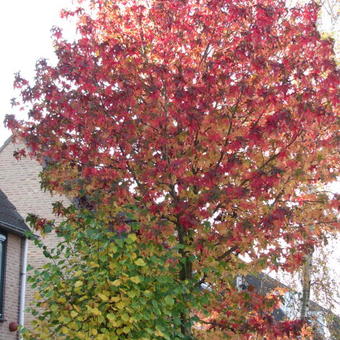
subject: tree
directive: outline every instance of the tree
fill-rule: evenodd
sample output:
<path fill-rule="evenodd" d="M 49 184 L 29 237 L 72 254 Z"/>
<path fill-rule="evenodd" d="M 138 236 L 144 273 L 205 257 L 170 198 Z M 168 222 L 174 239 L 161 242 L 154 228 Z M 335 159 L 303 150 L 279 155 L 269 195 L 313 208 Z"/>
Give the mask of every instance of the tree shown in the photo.
<path fill-rule="evenodd" d="M 19 123 L 12 117 L 7 117 L 7 124 L 17 136 L 25 140 L 31 155 L 45 164 L 41 177 L 43 188 L 73 198 L 73 207 L 55 206 L 56 211 L 64 217 L 65 223 L 55 229 L 70 243 L 57 246 L 56 256 L 74 245 L 79 262 L 73 261 L 68 277 L 60 277 L 67 267 L 59 262 L 43 271 L 57 290 L 36 279 L 35 284 L 40 290 L 40 307 L 50 307 L 38 323 L 37 332 L 41 334 L 57 334 L 67 339 L 114 338 L 140 339 L 145 338 L 189 339 L 211 337 L 287 336 L 291 338 L 305 328 L 300 320 L 275 323 L 270 313 L 279 303 L 279 296 L 260 296 L 250 288 L 246 291 L 238 291 L 233 284 L 237 276 L 261 271 L 266 268 L 294 271 L 300 267 L 306 254 L 322 243 L 325 234 L 337 232 L 338 197 L 326 195 L 317 188 L 336 179 L 339 161 L 336 148 L 338 76 L 330 39 L 322 40 L 316 28 L 318 6 L 313 3 L 286 9 L 284 1 L 258 0 L 194 0 L 112 1 L 92 0 L 90 8 L 64 12 L 64 16 L 78 16 L 79 38 L 74 42 L 65 41 L 59 28 L 53 30 L 58 61 L 55 67 L 42 60 L 37 62 L 35 83 L 31 85 L 17 74 L 15 86 L 21 90 L 22 106 L 29 108 L 29 120 Z M 129 278 L 137 276 L 141 281 L 138 296 L 152 290 L 150 301 L 160 301 L 153 316 L 139 318 L 150 306 L 147 298 L 137 309 L 119 308 L 115 305 L 131 285 Z M 75 292 L 77 297 L 68 309 L 52 303 L 58 294 L 72 296 Z M 48 230 L 53 222 L 33 217 L 36 227 Z M 135 256 L 150 269 L 144 273 L 134 261 Z M 118 259 L 124 263 L 120 268 L 107 271 Z M 88 299 L 92 300 L 88 314 L 84 314 L 84 302 Z M 97 246 L 99 256 L 96 262 L 90 252 Z M 124 321 L 119 325 L 114 323 L 112 313 Z M 96 274 L 100 295 L 93 285 Z M 70 273 L 80 273 L 76 282 Z M 149 273 L 161 279 L 152 282 Z M 116 280 L 124 283 L 117 291 Z M 83 268 L 96 268 L 90 274 Z M 24 155 L 24 150 L 18 150 L 17 157 Z M 86 284 L 86 290 L 74 290 Z M 146 331 L 141 325 L 148 320 Z M 132 240 L 130 248 L 124 245 Z"/>

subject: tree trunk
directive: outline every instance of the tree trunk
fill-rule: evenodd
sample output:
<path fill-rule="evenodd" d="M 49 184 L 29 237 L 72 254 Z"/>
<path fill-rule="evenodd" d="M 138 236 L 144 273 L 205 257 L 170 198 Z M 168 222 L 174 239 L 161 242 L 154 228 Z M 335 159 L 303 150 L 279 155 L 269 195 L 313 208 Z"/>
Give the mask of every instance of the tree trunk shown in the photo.
<path fill-rule="evenodd" d="M 309 307 L 310 301 L 311 279 L 312 269 L 312 264 L 313 250 L 306 255 L 305 254 L 305 259 L 303 267 L 302 276 L 302 293 L 301 314 L 300 316 L 302 320 L 305 320 L 308 314 Z"/>
<path fill-rule="evenodd" d="M 190 260 L 190 256 L 185 249 L 178 249 L 182 259 L 182 263 L 181 268 L 179 275 L 180 280 L 183 281 L 192 279 L 192 261 Z M 192 332 L 188 316 L 184 311 L 181 315 L 181 331 L 183 335 L 184 335 L 186 339 L 192 339 Z M 181 245 L 186 246 L 188 245 L 188 240 L 189 236 L 187 231 L 185 231 L 178 221 L 177 224 L 178 240 Z M 182 298 L 186 299 L 191 297 L 186 295 Z"/>

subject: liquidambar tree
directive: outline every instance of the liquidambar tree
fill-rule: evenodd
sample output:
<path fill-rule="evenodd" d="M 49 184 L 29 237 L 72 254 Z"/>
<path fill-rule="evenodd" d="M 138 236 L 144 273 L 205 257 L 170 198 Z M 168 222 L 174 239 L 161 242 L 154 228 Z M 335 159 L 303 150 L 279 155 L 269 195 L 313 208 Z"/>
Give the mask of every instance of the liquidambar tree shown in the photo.
<path fill-rule="evenodd" d="M 77 17 L 79 37 L 74 43 L 64 40 L 60 28 L 53 31 L 58 64 L 52 67 L 44 59 L 37 62 L 35 83 L 30 84 L 18 75 L 15 84 L 21 91 L 21 105 L 29 109 L 29 120 L 20 123 L 8 116 L 7 125 L 26 142 L 31 154 L 46 165 L 41 175 L 43 187 L 73 199 L 73 207 L 54 206 L 66 221 L 56 229 L 68 241 L 55 254 L 71 247 L 78 255 L 78 260 L 67 253 L 73 259 L 66 267 L 57 261 L 42 277 L 51 279 L 36 282 L 40 306 L 47 310 L 37 325 L 34 339 L 52 335 L 72 339 L 193 339 L 261 336 L 293 338 L 302 329 L 300 321 L 276 323 L 271 315 L 278 302 L 276 295 L 262 297 L 252 290 L 238 291 L 234 286 L 235 277 L 267 268 L 295 271 L 313 247 L 321 245 L 326 233 L 335 232 L 337 199 L 319 188 L 336 179 L 338 159 L 336 146 L 337 117 L 336 113 L 338 76 L 330 40 L 322 40 L 316 28 L 318 8 L 314 3 L 294 8 L 285 8 L 285 1 L 259 0 L 183 0 L 115 1 L 93 0 L 86 7 L 62 13 Z M 37 226 L 45 224 L 43 219 L 35 219 Z"/>

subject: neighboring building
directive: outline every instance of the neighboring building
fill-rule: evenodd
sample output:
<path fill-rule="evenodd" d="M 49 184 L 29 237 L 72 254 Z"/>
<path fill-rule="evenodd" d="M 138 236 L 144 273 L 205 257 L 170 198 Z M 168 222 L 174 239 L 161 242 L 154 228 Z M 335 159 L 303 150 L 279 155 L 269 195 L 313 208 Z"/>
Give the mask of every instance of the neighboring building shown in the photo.
<path fill-rule="evenodd" d="M 0 340 L 15 340 L 18 338 L 17 329 L 18 325 L 23 323 L 25 284 L 25 273 L 27 249 L 27 240 L 24 234 L 29 230 L 28 228 L 12 203 L 8 199 L 6 195 L 0 189 Z"/>
<path fill-rule="evenodd" d="M 0 148 L 0 189 L 4 192 L 8 199 L 16 208 L 19 214 L 25 219 L 29 213 L 33 213 L 49 219 L 56 218 L 52 213 L 52 203 L 61 199 L 60 197 L 52 196 L 47 192 L 42 191 L 39 182 L 39 174 L 42 168 L 38 162 L 28 157 L 21 160 L 16 160 L 13 156 L 13 152 L 17 149 L 23 147 L 23 145 L 14 145 L 10 137 Z M 40 267 L 47 259 L 41 254 L 41 250 L 34 245 L 32 241 L 28 241 L 28 264 L 33 267 Z M 19 238 L 15 240 L 14 236 L 10 236 L 7 241 L 7 251 L 10 252 L 9 257 L 15 259 L 15 254 L 19 254 L 12 245 L 15 241 L 19 243 Z M 49 247 L 53 247 L 56 243 L 56 236 L 52 232 L 43 238 L 44 243 Z M 26 291 L 25 302 L 25 308 L 29 305 L 34 293 L 28 284 Z M 2 332 L 2 326 L 0 323 L 0 340 L 13 340 L 9 337 Z M 32 319 L 31 313 L 25 313 L 25 325 L 27 326 Z M 15 295 L 10 297 L 15 302 L 18 295 Z M 12 320 L 6 316 L 7 321 Z M 13 290 L 17 289 L 13 286 Z"/>
<path fill-rule="evenodd" d="M 290 319 L 298 319 L 300 314 L 301 300 L 301 294 L 293 290 L 279 281 L 263 273 L 256 275 L 237 276 L 236 285 L 239 290 L 247 290 L 251 285 L 260 295 L 265 295 L 271 292 L 276 288 L 282 288 L 286 290 L 283 303 L 281 304 L 281 308 L 275 310 L 273 314 L 274 320 L 279 321 Z M 319 340 L 328 339 L 335 340 L 340 339 L 340 317 L 334 314 L 313 301 L 310 301 L 309 306 L 309 310 L 307 314 L 307 319 L 315 331 L 314 340 Z"/>

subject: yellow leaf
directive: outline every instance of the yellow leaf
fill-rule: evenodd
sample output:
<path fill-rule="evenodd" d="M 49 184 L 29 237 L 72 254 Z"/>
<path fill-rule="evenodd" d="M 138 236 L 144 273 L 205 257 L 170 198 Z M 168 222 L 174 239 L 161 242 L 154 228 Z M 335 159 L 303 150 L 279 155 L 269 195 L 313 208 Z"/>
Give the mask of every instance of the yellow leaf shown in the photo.
<path fill-rule="evenodd" d="M 164 337 L 164 334 L 158 329 L 156 329 L 155 334 L 155 335 L 160 337 Z"/>
<path fill-rule="evenodd" d="M 116 318 L 115 314 L 111 313 L 108 313 L 110 314 L 107 314 L 107 319 L 109 319 L 111 321 L 115 320 Z"/>
<path fill-rule="evenodd" d="M 66 334 L 70 333 L 69 332 L 68 328 L 67 328 L 63 326 L 61 329 L 62 333 Z"/>
<path fill-rule="evenodd" d="M 136 260 L 135 263 L 137 266 L 145 266 L 146 264 L 143 259 L 140 258 Z"/>
<path fill-rule="evenodd" d="M 77 288 L 83 285 L 83 282 L 82 281 L 78 281 L 76 282 L 75 283 L 75 287 Z"/>
<path fill-rule="evenodd" d="M 121 322 L 113 320 L 110 320 L 110 324 L 114 327 L 120 327 L 121 326 Z"/>
<path fill-rule="evenodd" d="M 73 312 L 72 310 L 70 314 L 72 318 L 74 318 L 79 314 L 77 312 L 73 310 Z"/>
<path fill-rule="evenodd" d="M 120 296 L 113 296 L 115 297 L 111 297 L 110 301 L 113 302 L 117 302 L 121 300 Z"/>
<path fill-rule="evenodd" d="M 110 248 L 110 249 L 112 253 L 116 253 L 117 251 L 117 247 L 116 246 L 112 244 Z"/>
<path fill-rule="evenodd" d="M 130 280 L 136 284 L 140 283 L 141 281 L 139 277 L 137 276 L 132 276 L 134 277 L 130 277 Z"/>
<path fill-rule="evenodd" d="M 122 309 L 125 307 L 125 303 L 121 302 L 119 302 L 116 304 L 117 308 Z"/>
<path fill-rule="evenodd" d="M 131 290 L 127 292 L 128 296 L 132 298 L 133 298 L 138 295 L 137 292 L 138 291 L 132 290 Z"/>
<path fill-rule="evenodd" d="M 137 240 L 137 236 L 133 233 L 132 233 L 128 235 L 128 239 L 129 239 L 134 242 Z"/>
<path fill-rule="evenodd" d="M 128 314 L 127 313 L 123 313 L 121 316 L 122 320 L 126 322 L 130 319 Z"/>
<path fill-rule="evenodd" d="M 99 309 L 97 308 L 90 308 L 91 313 L 95 315 L 96 316 L 102 315 L 101 314 L 101 313 Z"/>
<path fill-rule="evenodd" d="M 34 295 L 34 299 L 38 300 L 41 299 L 41 296 L 39 292 L 35 292 Z"/>
<path fill-rule="evenodd" d="M 117 287 L 118 286 L 121 284 L 121 280 L 118 279 L 110 283 L 112 284 L 112 285 Z"/>
<path fill-rule="evenodd" d="M 130 327 L 127 327 L 127 326 L 123 328 L 123 332 L 126 334 L 128 334 L 130 331 Z"/>
<path fill-rule="evenodd" d="M 103 301 L 105 302 L 109 300 L 108 296 L 105 295 L 101 293 L 98 293 L 99 298 Z"/>

